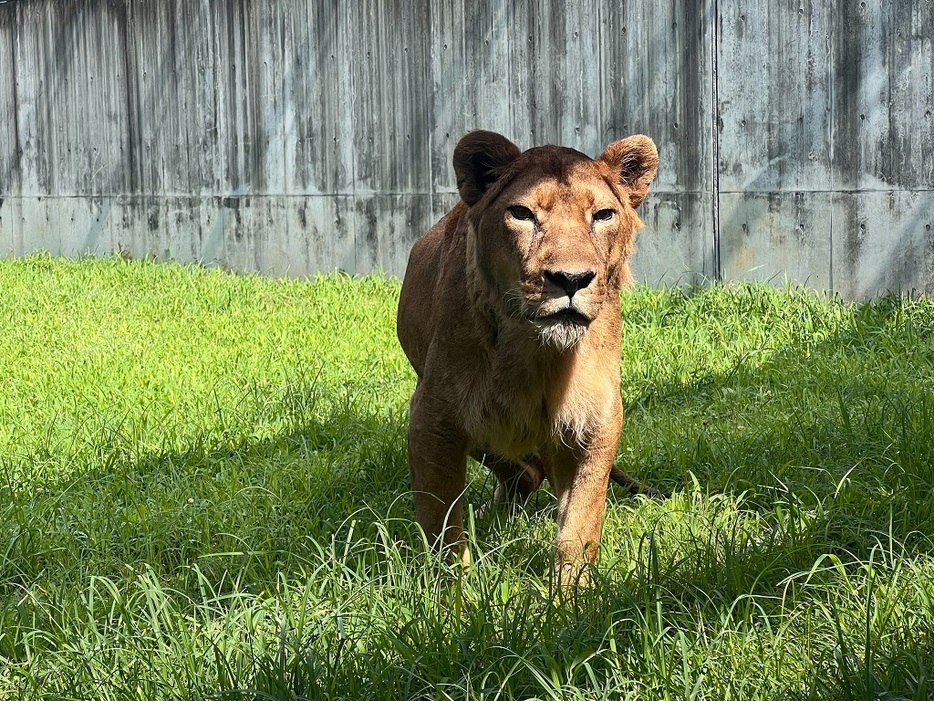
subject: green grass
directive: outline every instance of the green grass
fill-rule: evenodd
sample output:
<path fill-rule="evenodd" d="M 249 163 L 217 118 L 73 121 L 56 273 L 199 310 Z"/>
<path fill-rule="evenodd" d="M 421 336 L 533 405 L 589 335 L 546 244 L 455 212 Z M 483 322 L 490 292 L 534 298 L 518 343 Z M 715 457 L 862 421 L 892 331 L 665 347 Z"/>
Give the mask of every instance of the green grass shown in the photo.
<path fill-rule="evenodd" d="M 675 494 L 665 503 L 610 494 L 600 562 L 590 587 L 561 602 L 550 593 L 553 503 L 546 491 L 520 517 L 469 523 L 476 564 L 461 581 L 421 548 L 412 520 L 404 447 L 408 397 L 415 381 L 393 336 L 398 281 L 334 276 L 308 281 L 273 280 L 197 268 L 110 259 L 69 262 L 38 256 L 0 262 L 0 698 L 129 699 L 409 699 L 933 699 L 934 679 L 934 301 L 888 297 L 858 306 L 799 290 L 737 285 L 690 291 L 635 289 L 624 300 L 623 391 L 628 416 L 619 458 L 628 471 Z M 492 493 L 490 478 L 473 465 L 467 500 L 478 506 Z"/>

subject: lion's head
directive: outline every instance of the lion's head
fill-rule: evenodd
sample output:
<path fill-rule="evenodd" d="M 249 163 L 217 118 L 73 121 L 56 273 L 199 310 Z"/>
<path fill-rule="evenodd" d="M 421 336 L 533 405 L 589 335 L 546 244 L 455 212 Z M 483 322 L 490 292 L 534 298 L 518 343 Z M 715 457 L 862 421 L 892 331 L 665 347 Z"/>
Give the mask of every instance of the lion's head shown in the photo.
<path fill-rule="evenodd" d="M 632 252 L 635 232 L 642 224 L 634 209 L 643 201 L 657 170 L 658 157 L 655 145 L 647 136 L 636 135 L 610 144 L 596 160 L 570 148 L 547 146 L 522 151 L 500 134 L 476 130 L 463 137 L 456 146 L 453 159 L 459 192 L 469 211 L 468 253 L 472 292 L 499 316 L 498 324 L 523 325 L 536 332 L 543 345 L 563 352 L 577 345 L 609 297 L 617 297 L 621 286 L 629 282 L 628 260 Z"/>

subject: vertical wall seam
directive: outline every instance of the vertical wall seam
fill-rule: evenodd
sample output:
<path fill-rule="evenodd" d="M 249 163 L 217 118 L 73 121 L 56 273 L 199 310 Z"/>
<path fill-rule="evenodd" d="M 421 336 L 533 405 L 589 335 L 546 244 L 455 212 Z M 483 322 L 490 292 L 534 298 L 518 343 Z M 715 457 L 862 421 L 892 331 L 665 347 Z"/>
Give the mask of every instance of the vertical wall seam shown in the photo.
<path fill-rule="evenodd" d="M 604 66 L 603 53 L 603 42 L 604 38 L 603 21 L 603 5 L 598 3 L 595 10 L 598 36 L 596 44 L 597 54 L 597 66 Z M 606 129 L 603 100 L 597 100 L 595 110 L 599 136 L 597 147 L 602 149 L 605 145 L 606 137 Z M 604 76 L 605 72 L 601 70 L 597 72 L 597 87 L 599 95 L 605 95 L 605 85 Z"/>
<path fill-rule="evenodd" d="M 20 113 L 18 81 L 19 64 L 17 53 L 20 40 L 20 20 L 17 7 L 12 7 L 7 10 L 13 14 L 10 35 L 11 75 L 13 82 L 11 89 L 13 132 L 14 130 L 13 152 L 9 170 L 10 193 L 8 215 L 12 223 L 10 229 L 10 250 L 13 255 L 22 255 L 25 248 L 24 240 L 26 235 L 21 231 L 22 217 L 22 157 L 23 149 L 20 125 Z M 5 196 L 1 190 L 0 196 Z"/>
<path fill-rule="evenodd" d="M 14 14 L 10 34 L 11 75 L 14 83 L 11 90 L 12 108 L 12 119 L 14 134 L 14 149 L 13 156 L 9 171 L 10 194 L 22 196 L 22 168 L 21 164 L 23 150 L 20 125 L 20 113 L 18 81 L 18 72 L 19 68 L 17 52 L 20 40 L 19 34 L 20 21 L 16 6 L 8 10 Z M 13 186 L 14 178 L 16 183 L 15 188 Z"/>
<path fill-rule="evenodd" d="M 719 7 L 718 0 L 712 0 L 711 47 L 711 90 L 712 136 L 711 140 L 712 148 L 712 180 L 711 185 L 712 195 L 713 259 L 713 278 L 718 282 L 722 280 L 721 248 L 719 201 L 719 140 L 720 136 L 719 125 L 720 116 L 719 110 L 718 64 L 719 42 L 718 28 L 719 20 Z"/>
<path fill-rule="evenodd" d="M 428 144 L 427 155 L 428 180 L 427 187 L 429 194 L 428 200 L 434 208 L 436 201 L 436 186 L 434 176 L 434 136 L 437 125 L 436 108 L 436 101 L 432 98 L 429 103 L 431 106 L 428 112 L 427 140 Z M 422 68 L 425 86 L 429 92 L 434 92 L 433 57 L 435 29 L 431 3 L 427 3 L 426 11 L 428 37 L 424 55 L 426 59 Z M 419 222 L 419 227 L 427 223 L 429 227 L 431 222 Z"/>
<path fill-rule="evenodd" d="M 505 83 L 509 96 L 507 114 L 509 129 L 512 133 L 507 133 L 507 138 L 516 141 L 519 134 L 516 128 L 516 111 L 512 97 L 513 79 L 515 75 L 513 68 L 513 44 L 514 32 L 505 32 L 506 52 L 506 70 Z M 516 27 L 516 3 L 507 3 L 505 14 L 509 26 Z M 465 57 L 467 52 L 466 35 L 466 22 L 461 22 L 463 33 L 465 37 Z M 520 148 L 528 148 L 529 144 L 520 142 Z M 513 14 L 512 18 L 508 17 L 511 10 Z M 522 135 L 526 140 L 528 135 Z"/>
<path fill-rule="evenodd" d="M 830 10 L 830 25 L 828 29 L 829 41 L 827 63 L 830 103 L 830 114 L 828 131 L 829 151 L 830 206 L 829 211 L 829 259 L 828 284 L 831 295 L 835 292 L 834 269 L 834 214 L 836 193 L 835 192 L 835 156 L 834 152 L 835 138 L 834 124 L 835 114 L 835 73 L 833 69 L 834 63 L 835 42 L 834 44 L 836 9 L 836 0 L 832 0 Z"/>
<path fill-rule="evenodd" d="M 351 191 L 350 200 L 350 222 L 352 229 L 349 235 L 353 243 L 354 274 L 359 273 L 357 262 L 359 254 L 357 236 L 357 209 L 358 187 L 356 175 L 356 167 L 357 153 L 353 148 L 350 160 Z M 350 123 L 351 142 L 356 143 L 358 124 L 356 113 L 356 84 L 352 61 L 347 61 L 346 66 L 349 76 Z M 345 31 L 349 34 L 349 25 L 343 26 L 342 17 L 348 25 L 351 23 L 351 17 L 348 13 L 352 13 L 363 4 L 351 3 L 341 4 L 342 11 L 337 11 L 335 20 L 338 24 L 337 35 L 339 39 Z M 363 12 L 368 12 L 370 8 L 364 7 Z"/>

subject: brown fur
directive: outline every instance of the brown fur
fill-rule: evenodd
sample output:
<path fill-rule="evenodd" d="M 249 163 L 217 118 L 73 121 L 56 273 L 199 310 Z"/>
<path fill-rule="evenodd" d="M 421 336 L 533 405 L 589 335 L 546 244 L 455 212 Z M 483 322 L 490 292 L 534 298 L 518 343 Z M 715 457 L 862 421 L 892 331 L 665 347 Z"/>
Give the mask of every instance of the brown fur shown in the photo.
<path fill-rule="evenodd" d="M 468 453 L 485 463 L 499 479 L 496 501 L 520 506 L 547 477 L 558 499 L 557 566 L 562 566 L 596 558 L 608 482 L 624 416 L 620 398 L 620 289 L 630 282 L 629 259 L 640 220 L 634 210 L 644 198 L 657 169 L 657 152 L 651 139 L 638 135 L 613 143 L 595 160 L 571 149 L 547 145 L 523 152 L 499 134 L 477 130 L 463 137 L 454 151 L 454 166 L 462 201 L 414 244 L 401 291 L 397 336 L 419 379 L 410 405 L 409 464 L 417 520 L 433 542 L 458 547 L 466 561 L 461 507 Z"/>

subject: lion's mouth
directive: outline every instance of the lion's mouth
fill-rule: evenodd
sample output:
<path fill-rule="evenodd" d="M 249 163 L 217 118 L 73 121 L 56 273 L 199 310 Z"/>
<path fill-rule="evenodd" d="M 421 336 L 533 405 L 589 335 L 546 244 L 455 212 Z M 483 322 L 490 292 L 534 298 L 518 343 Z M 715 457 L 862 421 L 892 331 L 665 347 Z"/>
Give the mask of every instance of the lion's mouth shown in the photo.
<path fill-rule="evenodd" d="M 586 326 L 590 324 L 591 319 L 576 309 L 569 307 L 565 308 L 553 313 L 536 317 L 536 321 L 554 324 L 569 324 Z"/>

